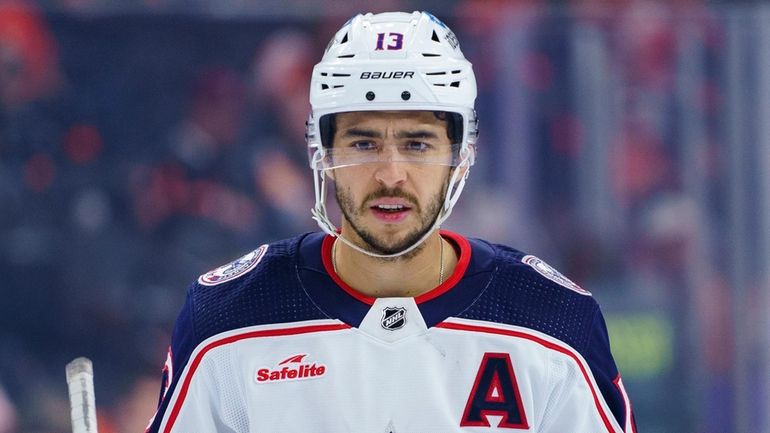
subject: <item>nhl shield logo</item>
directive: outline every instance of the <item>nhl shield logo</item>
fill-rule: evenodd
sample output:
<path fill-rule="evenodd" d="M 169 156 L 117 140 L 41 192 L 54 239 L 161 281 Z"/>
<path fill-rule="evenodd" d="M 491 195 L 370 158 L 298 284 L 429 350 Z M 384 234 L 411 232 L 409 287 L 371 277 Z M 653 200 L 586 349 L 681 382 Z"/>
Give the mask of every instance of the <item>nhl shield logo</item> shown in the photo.
<path fill-rule="evenodd" d="M 402 307 L 386 307 L 383 311 L 381 322 L 382 327 L 387 330 L 394 331 L 400 329 L 405 326 L 406 320 L 406 308 Z"/>

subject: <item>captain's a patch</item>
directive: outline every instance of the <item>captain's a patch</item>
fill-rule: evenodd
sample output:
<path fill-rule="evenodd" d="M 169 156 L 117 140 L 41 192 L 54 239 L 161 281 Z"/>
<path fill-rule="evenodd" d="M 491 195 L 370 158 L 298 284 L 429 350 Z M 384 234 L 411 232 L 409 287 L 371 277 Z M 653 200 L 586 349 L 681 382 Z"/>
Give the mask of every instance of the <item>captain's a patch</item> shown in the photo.
<path fill-rule="evenodd" d="M 268 248 L 266 243 L 255 250 L 232 262 L 223 266 L 219 267 L 200 276 L 198 280 L 199 285 L 212 286 L 221 284 L 235 279 L 249 272 L 254 269 L 264 256 Z"/>
<path fill-rule="evenodd" d="M 530 266 L 543 276 L 548 279 L 564 287 L 583 295 L 591 296 L 590 292 L 582 288 L 542 260 L 535 256 L 531 255 L 527 255 L 522 258 L 522 262 Z"/>

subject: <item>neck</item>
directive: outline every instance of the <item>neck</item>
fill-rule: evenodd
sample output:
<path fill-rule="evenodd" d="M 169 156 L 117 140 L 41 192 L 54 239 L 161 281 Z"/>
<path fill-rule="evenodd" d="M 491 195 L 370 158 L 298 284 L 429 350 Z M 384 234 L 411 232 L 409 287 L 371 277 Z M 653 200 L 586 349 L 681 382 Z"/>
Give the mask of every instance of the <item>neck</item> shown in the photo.
<path fill-rule="evenodd" d="M 423 247 L 419 247 L 416 253 L 389 259 L 376 258 L 357 252 L 339 240 L 335 240 L 335 245 L 332 249 L 332 261 L 339 277 L 349 285 L 366 296 L 375 297 L 415 297 L 432 290 L 451 275 L 458 261 L 453 247 L 439 235 L 438 229 L 425 240 Z"/>

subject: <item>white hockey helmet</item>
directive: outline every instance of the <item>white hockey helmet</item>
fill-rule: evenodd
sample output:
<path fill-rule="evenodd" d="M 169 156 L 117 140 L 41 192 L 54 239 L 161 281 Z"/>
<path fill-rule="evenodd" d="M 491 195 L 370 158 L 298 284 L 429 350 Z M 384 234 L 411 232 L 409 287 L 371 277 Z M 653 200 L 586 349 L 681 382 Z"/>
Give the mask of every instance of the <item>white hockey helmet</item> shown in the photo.
<path fill-rule="evenodd" d="M 406 253 L 418 245 L 448 217 L 462 190 L 470 168 L 474 164 L 478 124 L 474 106 L 477 93 L 475 77 L 470 63 L 461 52 L 457 38 L 445 24 L 427 12 L 393 12 L 389 13 L 357 15 L 346 22 L 329 43 L 321 60 L 313 69 L 310 91 L 311 110 L 307 124 L 306 137 L 311 167 L 314 171 L 315 203 L 312 213 L 322 230 L 334 236 L 338 236 L 350 246 L 366 254 L 379 257 L 392 257 Z M 335 168 L 328 163 L 332 136 L 329 125 L 330 114 L 359 111 L 384 111 L 388 110 L 450 112 L 450 129 L 454 130 L 456 152 L 449 165 L 460 168 L 453 170 L 443 206 L 433 227 L 422 239 L 403 251 L 389 255 L 376 254 L 362 249 L 338 235 L 336 227 L 329 221 L 325 207 L 326 181 L 323 171 Z"/>

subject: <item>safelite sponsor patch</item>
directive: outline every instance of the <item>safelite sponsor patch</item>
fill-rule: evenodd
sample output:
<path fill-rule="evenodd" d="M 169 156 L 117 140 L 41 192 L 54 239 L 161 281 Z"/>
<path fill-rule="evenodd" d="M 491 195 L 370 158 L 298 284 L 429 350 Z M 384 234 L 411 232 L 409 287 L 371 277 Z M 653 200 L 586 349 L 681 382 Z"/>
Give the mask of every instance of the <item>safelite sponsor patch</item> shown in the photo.
<path fill-rule="evenodd" d="M 318 378 L 326 374 L 327 369 L 326 365 L 316 362 L 306 361 L 307 354 L 297 354 L 280 362 L 274 367 L 267 367 L 259 368 L 255 375 L 255 381 L 260 384 L 303 380 Z"/>

